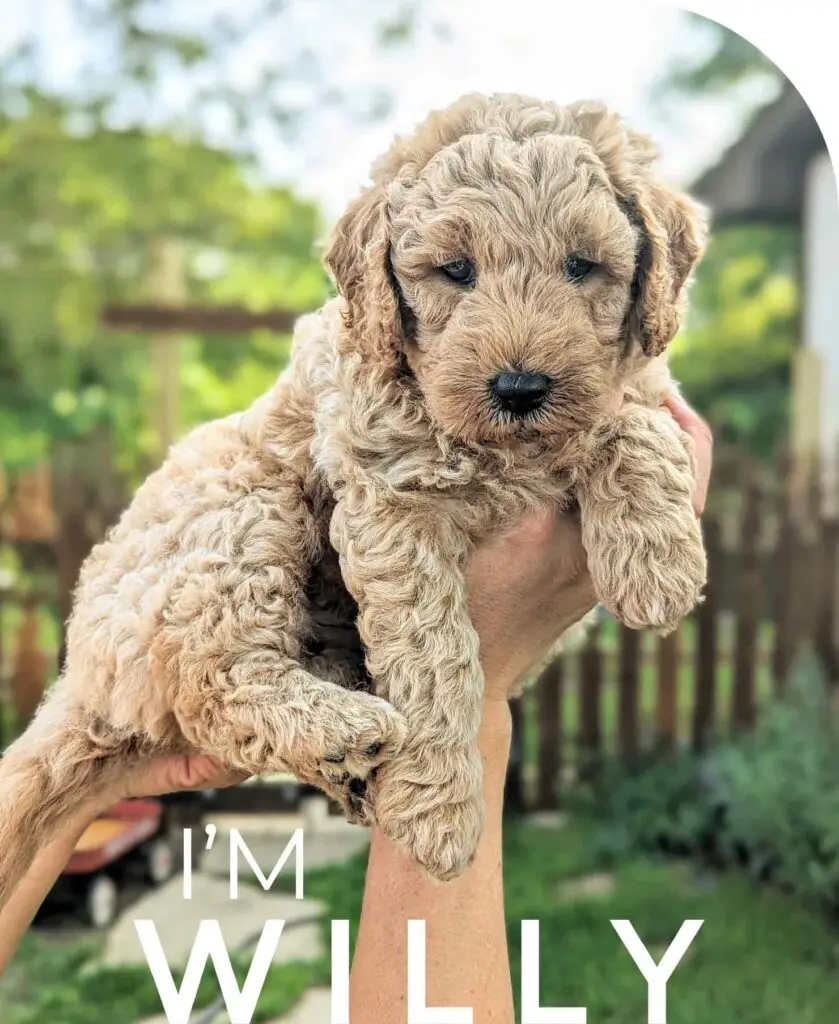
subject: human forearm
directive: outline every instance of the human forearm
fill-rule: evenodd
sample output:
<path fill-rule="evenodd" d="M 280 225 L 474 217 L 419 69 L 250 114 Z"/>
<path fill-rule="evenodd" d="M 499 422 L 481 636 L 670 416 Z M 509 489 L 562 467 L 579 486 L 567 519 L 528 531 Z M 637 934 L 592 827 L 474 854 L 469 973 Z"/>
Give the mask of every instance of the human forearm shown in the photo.
<path fill-rule="evenodd" d="M 407 921 L 415 918 L 426 922 L 426 948 L 427 1006 L 472 1006 L 475 1024 L 509 1024 L 514 1020 L 504 917 L 502 873 L 502 826 L 503 792 L 509 753 L 511 729 L 509 711 L 505 702 L 487 702 L 479 740 L 484 768 L 485 827 L 475 860 L 463 875 L 445 885 L 428 880 L 410 859 L 377 830 L 373 833 L 363 908 L 351 980 L 351 1019 L 370 1024 L 403 1024 L 407 1019 Z"/>
<path fill-rule="evenodd" d="M 42 849 L 0 913 L 0 975 L 11 959 L 16 947 L 40 906 L 64 868 L 80 837 L 97 812 L 96 807 L 82 807 L 56 838 Z"/>
<path fill-rule="evenodd" d="M 11 958 L 21 937 L 66 864 L 79 838 L 89 823 L 111 804 L 121 799 L 151 796 L 182 790 L 209 789 L 229 786 L 241 781 L 242 777 L 230 771 L 210 757 L 202 755 L 193 757 L 172 756 L 125 764 L 125 774 L 117 779 L 112 787 L 92 802 L 78 807 L 73 817 L 54 840 L 40 850 L 30 868 L 0 912 L 0 974 Z"/>

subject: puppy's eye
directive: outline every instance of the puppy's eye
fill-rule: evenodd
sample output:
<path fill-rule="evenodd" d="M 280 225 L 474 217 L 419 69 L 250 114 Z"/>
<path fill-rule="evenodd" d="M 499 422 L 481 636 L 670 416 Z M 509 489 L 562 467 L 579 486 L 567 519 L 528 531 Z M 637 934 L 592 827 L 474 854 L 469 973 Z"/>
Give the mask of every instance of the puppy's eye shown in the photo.
<path fill-rule="evenodd" d="M 442 265 L 439 269 L 452 281 L 458 284 L 465 285 L 472 285 L 475 281 L 475 269 L 473 265 L 469 260 L 463 259 L 459 259 Z"/>
<path fill-rule="evenodd" d="M 597 266 L 595 262 L 588 259 L 579 254 L 573 254 L 566 259 L 564 266 L 564 272 L 567 279 L 573 283 L 578 283 L 586 279 Z"/>

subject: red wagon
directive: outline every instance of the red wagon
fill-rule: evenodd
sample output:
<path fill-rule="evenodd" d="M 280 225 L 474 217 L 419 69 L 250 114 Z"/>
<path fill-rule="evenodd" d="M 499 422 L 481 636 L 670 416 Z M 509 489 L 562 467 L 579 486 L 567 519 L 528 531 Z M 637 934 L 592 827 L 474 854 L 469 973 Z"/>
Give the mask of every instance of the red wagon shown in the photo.
<path fill-rule="evenodd" d="M 201 814 L 183 814 L 184 806 L 157 799 L 135 799 L 121 801 L 111 806 L 85 830 L 50 896 L 50 905 L 67 904 L 81 913 L 87 924 L 103 929 L 114 920 L 120 908 L 122 891 L 132 880 L 154 885 L 161 885 L 183 867 L 183 826 L 200 826 Z"/>

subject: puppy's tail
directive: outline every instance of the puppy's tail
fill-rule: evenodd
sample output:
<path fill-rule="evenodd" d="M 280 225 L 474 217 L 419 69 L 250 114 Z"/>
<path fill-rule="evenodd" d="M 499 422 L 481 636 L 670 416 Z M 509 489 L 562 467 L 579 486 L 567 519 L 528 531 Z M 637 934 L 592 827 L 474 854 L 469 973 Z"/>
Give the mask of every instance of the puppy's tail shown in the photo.
<path fill-rule="evenodd" d="M 59 704 L 48 699 L 26 731 L 7 750 L 0 760 L 0 910 L 4 907 L 12 892 L 30 867 L 38 851 L 58 833 L 88 801 L 104 789 L 117 770 L 115 752 L 92 735 L 93 731 L 63 712 Z"/>

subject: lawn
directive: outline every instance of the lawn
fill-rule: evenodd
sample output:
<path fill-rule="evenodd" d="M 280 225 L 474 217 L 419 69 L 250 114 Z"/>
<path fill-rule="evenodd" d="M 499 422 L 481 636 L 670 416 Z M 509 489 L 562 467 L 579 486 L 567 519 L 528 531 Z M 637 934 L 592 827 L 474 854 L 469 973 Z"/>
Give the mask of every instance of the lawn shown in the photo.
<path fill-rule="evenodd" d="M 96 967 L 97 941 L 60 942 L 32 932 L 27 936 L 10 968 L 0 982 L 0 1021 L 4 1024 L 88 1024 L 100 1014 L 101 1019 L 116 1024 L 134 1024 L 141 1019 L 161 1012 L 161 1004 L 149 971 L 145 966 Z M 253 1020 L 254 1024 L 278 1017 L 290 1009 L 308 987 L 329 977 L 326 961 L 317 964 L 295 963 L 275 965 L 270 968 Z M 211 967 L 203 976 L 195 1009 L 208 1006 L 220 993 Z M 252 953 L 231 958 L 241 988 L 247 975 Z M 180 974 L 175 972 L 176 983 L 180 985 Z M 217 1020 L 227 1019 L 222 1011 Z"/>
<path fill-rule="evenodd" d="M 780 893 L 759 886 L 740 874 L 697 880 L 689 866 L 631 857 L 613 866 L 614 888 L 610 893 L 567 899 L 559 897 L 563 884 L 604 868 L 593 859 L 593 827 L 577 820 L 559 831 L 521 825 L 509 827 L 505 858 L 507 922 L 516 994 L 520 984 L 520 920 L 533 919 L 540 921 L 542 1006 L 587 1006 L 589 1024 L 644 1024 L 647 1019 L 647 986 L 609 922 L 613 919 L 628 919 L 657 960 L 685 919 L 696 918 L 705 922 L 668 984 L 668 1024 L 779 1024 L 822 1024 L 833 1017 L 839 1004 L 839 935 L 823 918 Z M 306 891 L 328 903 L 331 918 L 357 917 L 363 882 L 363 857 L 344 868 L 312 875 Z"/>
<path fill-rule="evenodd" d="M 589 1024 L 643 1024 L 646 1020 L 647 986 L 610 924 L 611 919 L 628 918 L 657 960 L 685 919 L 699 918 L 705 923 L 668 984 L 668 1024 L 779 1024 L 825 1024 L 839 1004 L 839 934 L 823 917 L 786 896 L 735 874 L 697 878 L 690 867 L 631 855 L 614 864 L 600 863 L 594 853 L 595 826 L 575 819 L 559 831 L 510 822 L 505 857 L 508 930 L 515 987 L 519 990 L 520 920 L 538 919 L 541 933 L 541 997 L 543 1006 L 587 1006 Z M 31 935 L 13 969 L 0 985 L 3 1024 L 88 1024 L 95 1015 L 129 1024 L 161 1008 L 146 968 L 95 969 L 94 943 L 59 944 Z M 366 861 L 363 855 L 342 866 L 308 874 L 306 895 L 325 901 L 328 919 L 347 918 L 357 922 Z M 254 1022 L 264 1021 L 285 1011 L 310 983 L 328 983 L 329 969 L 325 960 L 313 965 L 293 964 L 272 968 Z M 612 871 L 613 889 L 597 894 L 562 897 L 563 887 L 595 871 Z M 198 1005 L 206 1005 L 218 992 L 213 976 L 205 976 Z M 239 957 L 237 975 L 243 980 L 250 956 Z"/>

